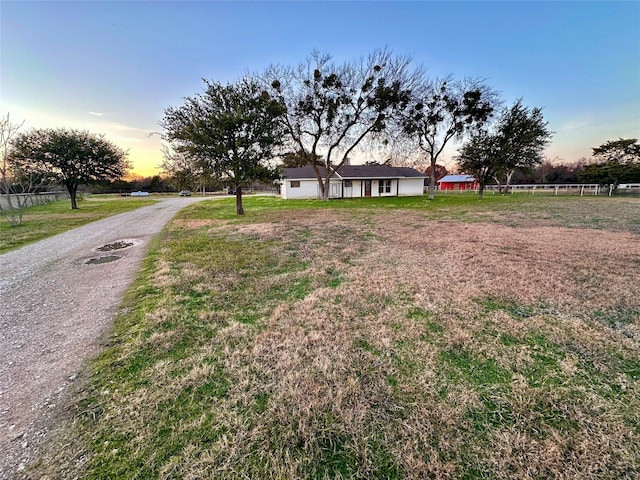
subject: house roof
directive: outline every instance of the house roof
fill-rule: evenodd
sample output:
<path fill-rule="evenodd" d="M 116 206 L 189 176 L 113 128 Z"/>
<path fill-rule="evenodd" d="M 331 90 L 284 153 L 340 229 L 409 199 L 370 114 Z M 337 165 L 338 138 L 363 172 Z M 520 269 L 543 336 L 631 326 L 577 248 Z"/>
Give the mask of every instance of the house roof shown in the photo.
<path fill-rule="evenodd" d="M 412 168 L 406 167 L 392 167 L 384 165 L 343 165 L 331 176 L 343 179 L 364 179 L 397 178 L 425 178 L 424 174 Z M 317 179 L 312 166 L 306 166 L 298 168 L 284 168 L 283 178 L 298 180 L 307 179 Z M 326 171 L 324 167 L 318 167 L 323 177 Z"/>
<path fill-rule="evenodd" d="M 460 183 L 475 182 L 475 178 L 470 175 L 462 174 L 460 175 L 447 175 L 442 178 L 437 182 L 441 183 L 443 182 L 446 183 Z"/>

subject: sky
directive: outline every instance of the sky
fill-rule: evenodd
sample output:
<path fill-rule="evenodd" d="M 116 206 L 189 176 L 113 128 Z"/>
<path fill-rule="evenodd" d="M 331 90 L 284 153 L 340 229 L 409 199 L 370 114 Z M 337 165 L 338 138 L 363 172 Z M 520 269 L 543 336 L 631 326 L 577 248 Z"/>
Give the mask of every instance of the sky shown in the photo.
<path fill-rule="evenodd" d="M 136 174 L 144 176 L 158 174 L 162 159 L 159 123 L 166 108 L 182 106 L 184 98 L 203 92 L 203 79 L 231 83 L 248 73 L 260 73 L 271 64 L 298 65 L 314 50 L 331 54 L 337 63 L 367 55 L 370 51 L 386 47 L 399 55 L 408 55 L 431 76 L 482 77 L 490 87 L 499 92 L 507 106 L 521 97 L 525 106 L 540 107 L 554 134 L 545 156 L 568 164 L 591 155 L 591 149 L 616 138 L 640 138 L 640 1 L 572 2 L 397 1 L 249 2 L 92 1 L 42 2 L 0 0 L 0 114 L 9 113 L 12 122 L 25 122 L 23 129 L 67 127 L 99 133 L 128 151 Z M 455 149 L 444 153 L 449 166 Z"/>

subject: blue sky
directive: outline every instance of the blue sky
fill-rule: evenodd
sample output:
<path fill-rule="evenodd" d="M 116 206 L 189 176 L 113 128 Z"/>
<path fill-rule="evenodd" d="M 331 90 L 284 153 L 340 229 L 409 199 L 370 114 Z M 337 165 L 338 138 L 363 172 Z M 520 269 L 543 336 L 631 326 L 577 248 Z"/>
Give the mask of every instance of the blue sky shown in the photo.
<path fill-rule="evenodd" d="M 540 106 L 555 135 L 546 155 L 571 162 L 590 155 L 591 148 L 615 138 L 640 138 L 640 2 L 480 2 L 125 2 L 38 2 L 1 0 L 0 7 L 0 113 L 10 113 L 13 121 L 26 120 L 25 127 L 71 127 L 104 134 L 129 152 L 138 174 L 154 174 L 162 159 L 159 138 L 148 134 L 158 131 L 165 107 L 182 105 L 182 98 L 200 93 L 203 78 L 224 82 L 234 81 L 246 73 L 263 71 L 270 64 L 299 64 L 313 49 L 332 54 L 336 61 L 362 56 L 374 49 L 387 47 L 397 54 L 409 55 L 432 76 L 482 77 L 510 103 L 521 97 L 526 106 Z"/>

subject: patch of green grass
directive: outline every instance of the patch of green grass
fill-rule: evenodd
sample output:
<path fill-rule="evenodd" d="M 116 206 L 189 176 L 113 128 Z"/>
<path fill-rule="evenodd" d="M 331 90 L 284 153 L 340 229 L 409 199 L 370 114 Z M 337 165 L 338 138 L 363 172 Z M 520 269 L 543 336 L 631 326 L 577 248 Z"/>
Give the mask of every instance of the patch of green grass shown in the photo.
<path fill-rule="evenodd" d="M 142 197 L 88 196 L 78 203 L 79 210 L 71 210 L 69 200 L 62 200 L 32 207 L 25 208 L 22 224 L 16 227 L 11 227 L 3 216 L 0 216 L 0 253 L 12 250 L 104 218 L 156 203 L 155 199 Z"/>
<path fill-rule="evenodd" d="M 311 278 L 307 277 L 302 277 L 304 278 L 299 278 L 291 282 L 288 291 L 286 295 L 293 300 L 302 300 L 310 293 L 311 289 Z"/>
<path fill-rule="evenodd" d="M 406 318 L 418 322 L 423 322 L 427 329 L 427 334 L 421 336 L 421 340 L 428 340 L 431 335 L 441 335 L 444 331 L 444 327 L 440 321 L 438 321 L 433 313 L 419 307 L 410 307 L 406 314 Z"/>
<path fill-rule="evenodd" d="M 487 395 L 481 396 L 482 404 L 480 407 L 471 409 L 466 412 L 464 417 L 469 423 L 472 429 L 473 434 L 478 435 L 483 435 L 486 440 L 486 433 L 497 428 L 502 428 L 513 424 L 513 413 L 509 403 L 502 401 L 498 401 L 496 396 L 492 397 Z"/>
<path fill-rule="evenodd" d="M 618 308 L 602 310 L 597 310 L 592 314 L 592 318 L 595 320 L 613 328 L 619 328 L 633 323 L 640 319 L 640 307 L 633 308 Z"/>
<path fill-rule="evenodd" d="M 534 351 L 531 355 L 531 362 L 524 367 L 523 374 L 531 386 L 536 387 L 547 385 L 559 385 L 563 381 L 558 360 L 555 356 L 545 351 L 540 352 Z"/>
<path fill-rule="evenodd" d="M 337 432 L 333 432 L 329 429 L 315 442 L 316 454 L 309 473 L 309 477 L 314 479 L 335 478 L 347 478 L 353 476 L 357 470 L 357 462 L 353 454 L 349 449 L 350 436 Z"/>
<path fill-rule="evenodd" d="M 260 318 L 257 312 L 249 310 L 245 310 L 234 315 L 234 320 L 241 323 L 246 324 L 255 324 L 258 319 Z"/>
<path fill-rule="evenodd" d="M 356 341 L 356 345 L 357 347 L 374 355 L 379 357 L 383 355 L 383 351 L 379 349 L 374 347 L 371 343 L 366 340 L 362 339 L 360 339 Z"/>
<path fill-rule="evenodd" d="M 412 307 L 408 310 L 407 314 L 407 318 L 409 319 L 418 320 L 418 319 L 425 320 L 432 318 L 432 314 L 429 312 L 419 307 Z"/>
<path fill-rule="evenodd" d="M 165 253 L 173 263 L 183 268 L 189 266 L 206 270 L 209 275 L 228 273 L 241 274 L 248 274 L 264 265 L 269 260 L 265 255 L 265 249 L 260 247 L 257 242 L 239 241 L 234 241 L 221 237 L 217 237 L 210 235 L 204 231 L 200 230 L 193 232 L 184 232 L 180 235 L 173 238 L 168 242 Z M 198 251 L 198 255 L 193 254 Z"/>
<path fill-rule="evenodd" d="M 260 414 L 266 410 L 268 406 L 270 396 L 265 393 L 259 393 L 254 396 L 254 409 L 255 413 Z"/>
<path fill-rule="evenodd" d="M 514 336 L 507 334 L 502 333 L 504 334 L 499 334 L 499 339 L 501 344 L 508 347 L 509 346 L 517 345 L 520 342 Z"/>
<path fill-rule="evenodd" d="M 450 349 L 441 351 L 440 356 L 440 362 L 452 378 L 482 388 L 495 384 L 502 385 L 508 383 L 511 378 L 511 373 L 498 365 L 494 358 L 482 358 L 471 354 L 467 351 L 463 349 Z"/>
<path fill-rule="evenodd" d="M 495 297 L 477 298 L 476 302 L 481 305 L 486 312 L 500 311 L 501 310 L 507 312 L 516 320 L 523 320 L 532 316 L 544 310 L 544 306 L 540 305 L 524 305 L 512 299 Z"/>

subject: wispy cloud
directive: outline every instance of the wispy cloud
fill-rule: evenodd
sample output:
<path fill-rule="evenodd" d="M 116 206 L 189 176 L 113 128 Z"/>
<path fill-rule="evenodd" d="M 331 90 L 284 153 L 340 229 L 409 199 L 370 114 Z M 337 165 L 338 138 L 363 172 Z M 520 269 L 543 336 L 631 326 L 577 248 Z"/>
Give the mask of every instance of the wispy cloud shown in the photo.
<path fill-rule="evenodd" d="M 618 130 L 622 132 L 614 135 L 625 135 L 622 131 L 627 131 L 632 132 L 637 131 L 637 127 L 640 122 L 640 116 L 636 113 L 627 116 L 604 111 L 597 114 L 591 114 L 574 117 L 563 123 L 557 132 L 573 132 L 577 130 L 589 130 L 598 129 L 602 131 Z"/>
<path fill-rule="evenodd" d="M 587 115 L 578 117 L 571 119 L 560 126 L 560 131 L 571 131 L 585 128 L 593 126 L 594 123 L 592 115 Z"/>
<path fill-rule="evenodd" d="M 90 111 L 88 112 L 90 115 L 99 116 L 103 116 L 104 114 L 100 112 L 96 112 Z"/>

